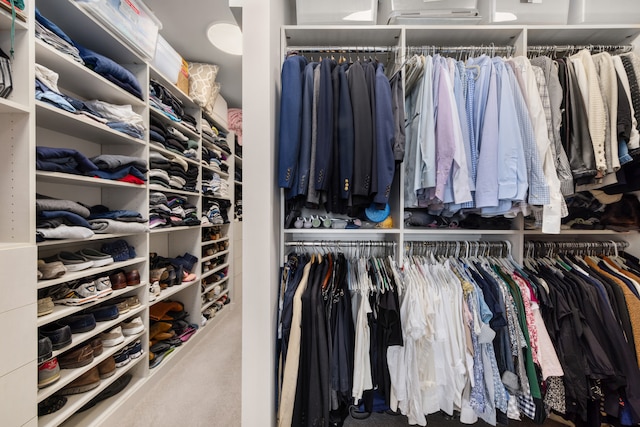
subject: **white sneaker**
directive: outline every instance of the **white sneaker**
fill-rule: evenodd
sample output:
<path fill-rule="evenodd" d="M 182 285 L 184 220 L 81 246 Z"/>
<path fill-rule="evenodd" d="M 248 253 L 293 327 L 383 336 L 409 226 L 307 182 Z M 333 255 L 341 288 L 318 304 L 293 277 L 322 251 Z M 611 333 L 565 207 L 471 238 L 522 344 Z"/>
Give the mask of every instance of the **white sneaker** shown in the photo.
<path fill-rule="evenodd" d="M 102 298 L 112 294 L 113 290 L 112 289 L 110 280 L 108 276 L 104 276 L 96 279 L 94 282 L 97 293 L 97 298 Z"/>
<path fill-rule="evenodd" d="M 112 347 L 124 342 L 124 336 L 122 332 L 122 327 L 118 326 L 109 331 L 104 332 L 99 336 L 102 341 L 104 347 Z"/>
<path fill-rule="evenodd" d="M 161 288 L 158 281 L 154 281 L 150 286 L 149 291 L 149 302 L 151 302 L 155 301 L 157 297 L 161 294 Z"/>
<path fill-rule="evenodd" d="M 124 336 L 128 336 L 135 335 L 144 331 L 144 325 L 140 317 L 136 317 L 128 322 L 123 322 L 121 325 L 122 332 Z"/>

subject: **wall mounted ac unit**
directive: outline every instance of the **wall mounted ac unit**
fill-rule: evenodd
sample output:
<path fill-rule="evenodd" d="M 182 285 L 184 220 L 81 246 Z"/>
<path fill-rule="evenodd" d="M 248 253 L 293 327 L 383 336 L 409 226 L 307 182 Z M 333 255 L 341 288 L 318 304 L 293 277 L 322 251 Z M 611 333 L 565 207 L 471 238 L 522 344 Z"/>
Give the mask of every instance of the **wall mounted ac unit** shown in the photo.
<path fill-rule="evenodd" d="M 397 24 L 412 25 L 435 24 L 476 24 L 480 22 L 481 18 L 477 6 L 477 0 L 380 0 L 379 23 L 393 25 Z"/>

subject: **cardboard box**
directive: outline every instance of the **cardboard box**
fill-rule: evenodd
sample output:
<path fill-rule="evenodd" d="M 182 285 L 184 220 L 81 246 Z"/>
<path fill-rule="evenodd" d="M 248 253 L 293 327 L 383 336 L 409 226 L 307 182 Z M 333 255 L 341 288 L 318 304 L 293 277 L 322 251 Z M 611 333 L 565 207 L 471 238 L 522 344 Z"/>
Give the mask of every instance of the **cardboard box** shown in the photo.
<path fill-rule="evenodd" d="M 189 78 L 188 63 L 182 58 L 182 64 L 180 70 L 178 74 L 178 79 L 176 84 L 178 88 L 182 90 L 185 94 L 189 95 Z"/>

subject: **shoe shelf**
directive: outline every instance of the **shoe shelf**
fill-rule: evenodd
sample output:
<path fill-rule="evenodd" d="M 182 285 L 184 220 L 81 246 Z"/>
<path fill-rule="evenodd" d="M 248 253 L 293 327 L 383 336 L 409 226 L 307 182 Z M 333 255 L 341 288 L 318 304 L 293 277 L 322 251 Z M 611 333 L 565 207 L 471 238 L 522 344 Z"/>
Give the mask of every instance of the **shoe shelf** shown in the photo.
<path fill-rule="evenodd" d="M 198 328 L 191 336 L 187 341 L 182 343 L 180 346 L 174 347 L 167 352 L 169 353 L 165 353 L 161 362 L 153 368 L 149 368 L 149 374 L 150 378 L 162 371 L 162 368 L 169 366 L 174 366 L 170 361 L 174 358 L 189 345 L 200 332 Z"/>
<path fill-rule="evenodd" d="M 38 242 L 37 245 L 40 248 L 45 247 L 58 246 L 58 247 L 81 243 L 111 239 L 131 237 L 132 236 L 137 236 L 141 233 L 133 234 L 129 233 L 103 234 L 98 233 L 89 238 L 83 239 L 57 239 L 47 240 L 42 242 Z"/>
<path fill-rule="evenodd" d="M 205 294 L 212 290 L 215 286 L 221 285 L 228 281 L 229 277 L 230 276 L 225 276 L 225 277 L 218 281 L 207 285 L 207 286 L 203 292 L 201 293 L 204 294 Z"/>
<path fill-rule="evenodd" d="M 147 354 L 143 354 L 142 356 L 135 359 L 123 367 L 117 368 L 115 374 L 108 378 L 102 379 L 100 383 L 96 388 L 84 393 L 67 396 L 67 402 L 63 408 L 56 412 L 38 418 L 38 427 L 58 426 L 69 418 L 77 411 L 94 397 L 127 372 L 130 371 L 144 360 L 148 360 L 148 357 L 143 357 Z M 132 386 L 131 382 L 128 387 Z"/>
<path fill-rule="evenodd" d="M 198 277 L 196 280 L 188 282 L 184 282 L 178 285 L 171 286 L 166 288 L 161 291 L 160 295 L 157 296 L 155 300 L 149 303 L 149 306 L 153 306 L 159 302 L 167 299 L 174 295 L 187 289 L 200 281 Z"/>
<path fill-rule="evenodd" d="M 154 184 L 150 184 L 149 186 L 149 190 L 153 191 L 157 191 L 167 193 L 179 195 L 192 196 L 196 197 L 199 196 L 199 192 L 194 192 L 175 189 L 171 188 L 167 188 L 160 185 Z"/>
<path fill-rule="evenodd" d="M 173 127 L 189 138 L 196 141 L 200 141 L 200 135 L 180 122 L 173 121 L 159 110 L 156 108 L 150 105 L 149 110 L 152 115 L 165 123 L 165 125 Z"/>
<path fill-rule="evenodd" d="M 61 349 L 53 351 L 53 356 L 58 356 L 75 347 L 78 345 L 86 342 L 92 338 L 96 337 L 101 333 L 109 330 L 126 320 L 132 318 L 141 313 L 147 308 L 142 303 L 140 306 L 130 310 L 117 318 L 112 320 L 101 322 L 97 322 L 95 328 L 89 331 L 75 334 L 72 334 L 72 342 L 68 345 Z"/>
<path fill-rule="evenodd" d="M 152 234 L 156 234 L 170 232 L 181 231 L 198 229 L 199 227 L 196 225 L 192 226 L 182 226 L 172 227 L 174 226 L 166 227 L 157 227 L 150 230 L 151 235 Z"/>
<path fill-rule="evenodd" d="M 212 324 L 223 317 L 220 317 L 226 315 L 227 311 L 227 305 L 223 305 L 221 309 L 216 312 L 214 316 L 208 319 L 203 327 L 205 327 L 210 324 Z"/>
<path fill-rule="evenodd" d="M 0 98 L 0 113 L 29 113 L 30 110 L 28 106 L 24 105 L 12 100 L 4 98 Z"/>
<path fill-rule="evenodd" d="M 129 188 L 136 189 L 146 189 L 146 184 L 141 185 L 113 180 L 91 177 L 58 172 L 41 171 L 37 171 L 36 176 L 39 181 L 61 184 L 100 187 Z"/>
<path fill-rule="evenodd" d="M 37 289 L 42 289 L 67 282 L 84 278 L 119 269 L 144 262 L 148 259 L 145 257 L 137 257 L 125 261 L 115 262 L 106 266 L 96 267 L 92 267 L 85 270 L 73 272 L 68 272 L 56 279 L 40 280 L 37 283 Z"/>
<path fill-rule="evenodd" d="M 171 157 L 178 157 L 184 160 L 188 163 L 196 166 L 200 166 L 200 162 L 196 159 L 190 158 L 155 144 L 152 142 L 149 146 L 150 150 L 158 152 Z"/>
<path fill-rule="evenodd" d="M 116 144 L 128 144 L 138 145 L 142 147 L 146 147 L 146 141 L 144 140 L 132 137 L 126 134 L 112 129 L 105 125 L 83 115 L 74 114 L 61 109 L 41 101 L 36 100 L 36 125 L 40 127 L 64 134 L 70 134 L 75 137 L 107 145 Z"/>
<path fill-rule="evenodd" d="M 202 260 L 202 262 L 206 262 L 207 261 L 218 258 L 229 253 L 229 251 L 228 249 L 216 253 L 210 256 L 204 257 Z"/>
<path fill-rule="evenodd" d="M 229 267 L 230 263 L 225 263 L 213 268 L 203 273 L 202 274 L 200 279 L 203 280 L 208 277 L 219 271 L 223 270 L 225 268 Z"/>
<path fill-rule="evenodd" d="M 138 339 L 141 339 L 146 330 L 134 335 L 125 337 L 124 342 L 112 347 L 103 347 L 103 352 L 99 356 L 95 357 L 91 363 L 83 367 L 71 369 L 60 369 L 60 379 L 49 386 L 38 390 L 37 401 L 39 402 L 54 394 L 68 384 L 89 370 L 116 353 L 120 350 Z M 147 354 L 144 352 L 141 357 Z M 130 362 L 125 367 L 132 363 Z"/>
<path fill-rule="evenodd" d="M 230 290 L 226 289 L 223 291 L 212 300 L 205 303 L 203 305 L 201 309 L 201 311 L 203 311 L 210 307 L 221 298 L 229 293 L 229 291 Z"/>
<path fill-rule="evenodd" d="M 230 239 L 228 238 L 230 237 L 226 236 L 219 239 L 206 241 L 202 241 L 202 245 L 203 247 L 221 242 L 228 240 Z M 203 228 L 207 227 L 211 227 L 214 225 L 205 225 L 207 226 L 203 226 Z"/>
<path fill-rule="evenodd" d="M 36 38 L 35 47 L 36 63 L 40 64 L 59 74 L 58 86 L 75 94 L 79 94 L 85 99 L 96 99 L 108 102 L 114 104 L 126 105 L 127 104 L 133 107 L 145 107 L 145 102 L 74 60 L 71 56 L 60 52 L 46 43 Z"/>
<path fill-rule="evenodd" d="M 79 306 L 55 305 L 52 313 L 38 317 L 36 326 L 41 327 L 60 319 L 98 305 L 106 303 L 108 304 L 109 301 L 134 290 L 147 286 L 146 282 L 142 282 L 138 285 L 132 286 L 127 286 L 126 288 L 115 290 L 109 295 L 86 304 L 80 305 Z"/>

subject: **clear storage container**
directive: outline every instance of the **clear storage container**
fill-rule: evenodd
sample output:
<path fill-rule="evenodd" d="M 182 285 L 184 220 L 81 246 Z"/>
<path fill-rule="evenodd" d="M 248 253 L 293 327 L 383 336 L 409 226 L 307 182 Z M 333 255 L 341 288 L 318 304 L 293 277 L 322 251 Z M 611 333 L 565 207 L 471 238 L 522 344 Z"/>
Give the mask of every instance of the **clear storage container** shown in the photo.
<path fill-rule="evenodd" d="M 378 0 L 297 0 L 296 5 L 297 25 L 304 25 L 324 24 L 331 25 L 354 25 L 358 24 L 367 25 L 376 25 Z"/>
<path fill-rule="evenodd" d="M 640 1 L 636 0 L 571 0 L 569 15 L 569 24 L 640 24 Z"/>
<path fill-rule="evenodd" d="M 481 24 L 529 24 L 552 25 L 567 25 L 570 0 L 544 0 L 538 3 L 521 2 L 520 0 L 478 0 L 480 13 L 483 18 Z"/>

